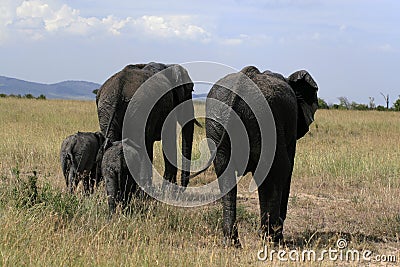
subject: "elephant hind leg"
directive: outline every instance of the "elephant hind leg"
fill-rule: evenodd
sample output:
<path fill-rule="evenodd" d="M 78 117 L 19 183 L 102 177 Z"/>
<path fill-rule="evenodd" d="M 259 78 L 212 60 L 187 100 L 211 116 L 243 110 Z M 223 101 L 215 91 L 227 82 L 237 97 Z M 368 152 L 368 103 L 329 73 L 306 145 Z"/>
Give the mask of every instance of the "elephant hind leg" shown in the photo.
<path fill-rule="evenodd" d="M 162 140 L 163 157 L 164 159 L 165 168 L 163 178 L 171 183 L 177 184 L 177 157 L 176 134 L 176 127 L 166 127 L 166 135 L 168 136 L 168 140 Z"/>
<path fill-rule="evenodd" d="M 115 173 L 110 170 L 104 170 L 103 168 L 103 172 L 105 180 L 106 195 L 107 195 L 109 210 L 109 217 L 111 218 L 112 215 L 115 214 L 118 199 L 117 198 L 118 190 L 119 192 L 118 186 L 117 175 L 116 177 Z"/>
<path fill-rule="evenodd" d="M 85 171 L 84 171 L 81 177 L 81 179 L 83 183 L 84 191 L 84 195 L 87 196 L 91 193 L 90 182 L 90 178 L 89 174 Z"/>
<path fill-rule="evenodd" d="M 217 152 L 214 162 L 215 169 L 218 179 L 220 190 L 223 195 L 222 199 L 223 211 L 223 230 L 224 238 L 223 240 L 224 246 L 228 246 L 241 247 L 241 245 L 238 234 L 238 230 L 236 222 L 236 210 L 237 190 L 235 170 L 231 169 L 228 170 L 224 155 L 219 156 Z"/>
<path fill-rule="evenodd" d="M 134 185 L 134 181 L 130 174 L 124 174 L 122 178 L 121 196 L 122 208 L 123 211 L 127 211 L 128 204 L 129 204 L 132 198 L 133 193 L 135 188 Z"/>
<path fill-rule="evenodd" d="M 267 177 L 268 183 L 265 180 L 258 189 L 260 207 L 261 227 L 258 233 L 264 238 L 270 238 L 272 242 L 279 242 L 283 237 L 282 229 L 283 227 L 283 222 L 280 216 L 280 211 L 282 191 L 282 186 L 278 182 L 270 181 L 273 177 Z"/>
<path fill-rule="evenodd" d="M 90 194 L 93 194 L 94 192 L 94 187 L 98 185 L 97 181 L 96 180 L 96 165 L 95 165 L 90 172 L 89 180 L 89 184 Z"/>
<path fill-rule="evenodd" d="M 71 166 L 70 171 L 69 169 L 68 179 L 69 183 L 68 184 L 68 189 L 71 194 L 72 194 L 77 186 L 77 185 L 79 181 L 76 176 L 77 176 L 77 173 L 74 167 Z"/>
<path fill-rule="evenodd" d="M 285 145 L 278 143 L 276 150 L 273 164 L 267 177 L 258 188 L 258 192 L 260 205 L 261 227 L 260 231 L 262 235 L 271 237 L 273 242 L 278 242 L 283 239 L 283 222 L 284 218 L 281 217 L 282 212 L 287 213 L 282 207 L 287 205 L 287 199 L 285 202 L 285 198 L 288 197 L 290 180 L 288 181 L 293 166 L 290 162 Z"/>

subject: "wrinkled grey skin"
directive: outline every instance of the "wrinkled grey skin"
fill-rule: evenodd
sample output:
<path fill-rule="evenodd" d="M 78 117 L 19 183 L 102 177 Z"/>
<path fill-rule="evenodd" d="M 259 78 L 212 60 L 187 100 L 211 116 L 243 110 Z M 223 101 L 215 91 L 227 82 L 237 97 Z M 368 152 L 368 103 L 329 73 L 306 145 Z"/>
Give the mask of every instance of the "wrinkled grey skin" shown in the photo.
<path fill-rule="evenodd" d="M 133 194 L 137 189 L 137 185 L 132 175 L 138 175 L 138 173 L 131 174 L 125 161 L 124 150 L 125 148 L 125 154 L 128 160 L 134 164 L 140 164 L 140 160 L 138 148 L 131 142 L 127 139 L 120 141 L 115 141 L 104 153 L 101 168 L 104 179 L 108 201 L 110 216 L 115 213 L 116 207 L 118 203 L 122 203 L 122 209 L 124 210 L 131 199 Z"/>
<path fill-rule="evenodd" d="M 96 156 L 105 139 L 101 132 L 78 132 L 69 136 L 62 142 L 60 156 L 62 170 L 65 178 L 66 185 L 70 193 L 73 193 L 80 180 L 83 180 L 84 190 L 86 194 L 92 193 L 94 185 L 100 181 L 96 179 Z"/>
<path fill-rule="evenodd" d="M 303 70 L 294 73 L 287 78 L 281 75 L 267 71 L 261 73 L 257 68 L 250 66 L 240 70 L 245 74 L 258 86 L 270 106 L 275 121 L 276 133 L 276 147 L 275 156 L 268 175 L 264 180 L 260 180 L 258 188 L 261 220 L 261 227 L 259 233 L 262 237 L 270 236 L 275 243 L 283 239 L 283 223 L 286 217 L 288 200 L 296 147 L 296 141 L 307 133 L 317 107 L 317 85 L 308 72 Z M 248 105 L 232 91 L 214 84 L 207 97 L 207 103 L 214 99 L 221 101 L 233 108 L 245 125 L 250 143 L 250 154 L 245 172 L 237 175 L 244 175 L 250 171 L 253 175 L 259 161 L 261 149 L 271 149 L 267 146 L 261 148 L 261 137 L 258 124 Z M 228 134 L 224 134 L 224 128 L 218 123 L 210 118 L 216 118 L 223 117 L 223 110 L 214 109 L 211 104 L 206 104 L 206 136 L 218 144 L 213 162 L 221 191 L 236 182 L 235 168 L 227 169 L 230 158 L 231 145 Z M 236 209 L 237 185 L 222 198 L 223 210 L 223 232 L 225 245 L 240 246 L 236 221 Z M 230 74 L 220 80 L 227 81 L 238 81 L 233 77 L 240 74 Z M 237 88 L 238 84 L 232 84 L 231 88 Z M 247 88 L 239 88 L 240 91 Z"/>
<path fill-rule="evenodd" d="M 97 94 L 96 101 L 100 126 L 101 130 L 106 137 L 106 143 L 122 140 L 122 129 L 124 117 L 129 103 L 132 97 L 143 83 L 155 74 L 166 69 L 167 76 L 182 80 L 183 85 L 177 87 L 170 91 L 161 98 L 154 107 L 148 118 L 145 131 L 145 145 L 147 154 L 152 162 L 153 156 L 153 142 L 161 140 L 161 130 L 164 122 L 168 114 L 177 106 L 183 102 L 192 99 L 193 84 L 186 70 L 178 65 L 167 65 L 153 62 L 146 64 L 127 65 L 122 71 L 117 73 L 110 78 L 102 85 Z M 189 160 L 184 162 L 181 178 L 182 186 L 187 186 L 190 167 L 190 163 L 193 137 L 194 120 L 185 124 L 182 129 L 182 155 Z M 164 178 L 171 182 L 176 183 L 177 169 L 176 159 L 171 158 L 172 162 L 168 161 L 164 155 L 165 169 Z M 193 104 L 190 109 L 186 109 L 182 112 L 194 118 Z M 182 118 L 178 113 L 177 121 L 182 126 Z M 136 99 L 135 105 L 140 105 L 140 99 Z M 139 146 L 140 140 L 131 140 Z M 141 154 L 143 163 L 145 157 Z M 156 90 L 157 88 L 150 88 Z"/>

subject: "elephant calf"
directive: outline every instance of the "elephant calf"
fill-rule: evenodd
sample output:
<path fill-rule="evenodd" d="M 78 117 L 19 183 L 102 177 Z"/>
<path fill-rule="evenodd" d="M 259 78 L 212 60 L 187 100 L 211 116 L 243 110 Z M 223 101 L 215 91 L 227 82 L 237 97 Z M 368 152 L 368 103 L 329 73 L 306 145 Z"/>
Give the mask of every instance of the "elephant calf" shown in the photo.
<path fill-rule="evenodd" d="M 124 210 L 131 199 L 133 193 L 137 190 L 137 185 L 127 166 L 125 158 L 135 164 L 140 164 L 140 155 L 138 147 L 133 144 L 128 138 L 121 141 L 115 141 L 104 153 L 101 165 L 101 171 L 105 181 L 106 190 L 108 201 L 110 216 L 115 213 L 116 207 L 119 202 L 122 202 L 122 209 Z M 124 154 L 124 148 L 125 150 L 125 157 Z"/>
<path fill-rule="evenodd" d="M 65 178 L 67 188 L 69 189 L 70 193 L 73 193 L 80 180 L 83 180 L 85 195 L 93 192 L 94 184 L 99 182 L 96 176 L 96 156 L 105 139 L 101 132 L 78 132 L 69 136 L 62 142 L 60 155 L 62 171 Z"/>

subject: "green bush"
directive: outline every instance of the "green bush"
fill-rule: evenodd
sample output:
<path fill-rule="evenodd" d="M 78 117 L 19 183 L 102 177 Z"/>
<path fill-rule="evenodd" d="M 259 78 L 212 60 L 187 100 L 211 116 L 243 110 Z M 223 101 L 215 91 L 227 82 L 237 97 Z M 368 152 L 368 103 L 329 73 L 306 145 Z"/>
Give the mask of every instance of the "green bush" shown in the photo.
<path fill-rule="evenodd" d="M 318 108 L 321 109 L 329 109 L 329 106 L 328 105 L 323 99 L 319 98 L 318 99 Z"/>
<path fill-rule="evenodd" d="M 394 106 L 393 107 L 395 111 L 400 111 L 400 94 L 399 97 L 394 103 Z"/>
<path fill-rule="evenodd" d="M 41 100 L 46 100 L 46 96 L 42 94 L 41 95 L 36 98 L 36 99 Z"/>
<path fill-rule="evenodd" d="M 20 177 L 20 172 L 17 165 L 17 167 L 12 169 L 12 172 L 15 177 L 13 180 L 12 189 L 2 188 L 0 189 L 2 194 L 1 201 L 3 206 L 6 202 L 15 207 L 15 208 L 25 210 L 33 208 L 42 208 L 54 213 L 58 214 L 65 219 L 69 219 L 75 216 L 79 212 L 83 212 L 83 209 L 77 196 L 72 194 L 65 194 L 53 188 L 47 183 L 40 187 L 37 184 L 37 172 L 33 170 L 33 174 L 24 179 Z M 10 192 L 8 195 L 6 191 Z"/>

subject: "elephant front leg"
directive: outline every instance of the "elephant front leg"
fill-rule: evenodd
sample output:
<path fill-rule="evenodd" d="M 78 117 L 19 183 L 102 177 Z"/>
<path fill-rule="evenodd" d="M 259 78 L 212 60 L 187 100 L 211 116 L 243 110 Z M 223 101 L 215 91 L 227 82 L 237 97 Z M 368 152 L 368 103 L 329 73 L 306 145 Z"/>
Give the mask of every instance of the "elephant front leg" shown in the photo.
<path fill-rule="evenodd" d="M 283 239 L 283 221 L 280 217 L 280 212 L 282 191 L 282 187 L 279 183 L 274 181 L 268 176 L 265 181 L 259 186 L 258 191 L 260 207 L 261 227 L 258 233 L 264 238 L 269 238 L 272 242 L 276 243 Z"/>

